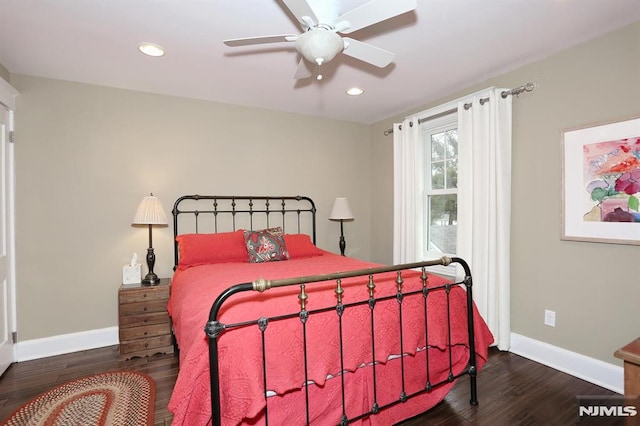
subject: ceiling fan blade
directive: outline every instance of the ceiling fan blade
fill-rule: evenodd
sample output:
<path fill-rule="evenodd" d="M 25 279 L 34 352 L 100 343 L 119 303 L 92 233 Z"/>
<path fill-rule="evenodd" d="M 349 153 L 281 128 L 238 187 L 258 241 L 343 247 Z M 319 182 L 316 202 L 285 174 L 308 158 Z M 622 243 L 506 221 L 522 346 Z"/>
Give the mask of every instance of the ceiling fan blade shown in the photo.
<path fill-rule="evenodd" d="M 347 37 L 343 37 L 345 44 L 344 54 L 354 58 L 371 64 L 380 68 L 384 68 L 392 62 L 395 56 L 395 54 L 386 50 Z"/>
<path fill-rule="evenodd" d="M 308 29 L 312 25 L 318 24 L 318 19 L 316 15 L 311 7 L 306 0 L 283 0 L 283 2 L 288 9 L 299 22 L 304 30 Z"/>
<path fill-rule="evenodd" d="M 353 32 L 391 18 L 410 11 L 416 9 L 417 5 L 416 0 L 373 0 L 342 15 L 335 21 L 341 28 L 343 20 L 349 23 L 348 28 L 339 31 L 344 34 L 349 34 Z"/>
<path fill-rule="evenodd" d="M 272 43 L 285 42 L 290 42 L 295 41 L 298 37 L 298 35 L 292 34 L 287 34 L 285 35 L 281 35 L 263 36 L 244 38 L 233 39 L 223 40 L 224 44 L 231 47 L 251 45 L 260 44 Z"/>
<path fill-rule="evenodd" d="M 294 79 L 304 79 L 308 78 L 312 76 L 312 72 L 309 68 L 308 62 L 303 59 L 305 58 L 301 58 L 296 71 L 294 75 Z"/>

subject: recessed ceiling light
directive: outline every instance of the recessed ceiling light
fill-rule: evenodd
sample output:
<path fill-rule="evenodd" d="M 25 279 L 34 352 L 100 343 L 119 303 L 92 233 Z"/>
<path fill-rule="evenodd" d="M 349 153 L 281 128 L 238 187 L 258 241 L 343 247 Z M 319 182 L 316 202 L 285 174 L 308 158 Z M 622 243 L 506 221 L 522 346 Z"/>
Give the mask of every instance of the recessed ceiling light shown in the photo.
<path fill-rule="evenodd" d="M 154 57 L 159 57 L 164 55 L 165 51 L 163 47 L 159 45 L 154 43 L 145 42 L 138 44 L 138 48 L 143 54 Z"/>
<path fill-rule="evenodd" d="M 364 90 L 360 88 L 356 87 L 352 87 L 346 91 L 347 94 L 351 96 L 357 96 L 363 94 Z"/>

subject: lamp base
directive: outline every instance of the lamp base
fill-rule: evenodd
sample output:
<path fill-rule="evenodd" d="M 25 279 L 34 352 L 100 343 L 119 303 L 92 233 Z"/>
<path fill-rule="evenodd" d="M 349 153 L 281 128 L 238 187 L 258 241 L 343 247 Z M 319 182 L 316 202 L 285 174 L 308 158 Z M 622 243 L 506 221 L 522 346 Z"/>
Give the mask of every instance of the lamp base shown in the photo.
<path fill-rule="evenodd" d="M 147 251 L 146 261 L 147 259 L 148 272 L 142 281 L 142 285 L 147 286 L 151 286 L 158 285 L 160 281 L 158 277 L 153 270 L 155 263 L 155 257 L 154 250 L 151 245 L 152 241 L 151 240 L 151 225 L 149 225 L 149 247 Z"/>
<path fill-rule="evenodd" d="M 343 235 L 340 236 L 339 243 L 340 251 L 342 256 L 345 256 L 346 243 L 345 239 Z"/>
<path fill-rule="evenodd" d="M 158 277 L 155 273 L 148 273 L 142 281 L 141 284 L 144 286 L 154 286 L 159 284 L 160 283 L 160 279 Z"/>

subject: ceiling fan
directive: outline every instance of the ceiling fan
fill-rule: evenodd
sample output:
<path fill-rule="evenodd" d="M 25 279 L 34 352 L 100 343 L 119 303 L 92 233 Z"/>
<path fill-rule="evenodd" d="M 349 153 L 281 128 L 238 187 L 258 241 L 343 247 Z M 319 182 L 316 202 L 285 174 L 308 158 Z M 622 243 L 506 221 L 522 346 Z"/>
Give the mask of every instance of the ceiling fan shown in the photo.
<path fill-rule="evenodd" d="M 302 34 L 285 34 L 223 40 L 225 44 L 232 47 L 271 43 L 288 42 L 295 43 L 296 50 L 302 55 L 294 79 L 305 79 L 312 75 L 304 60 L 318 66 L 317 80 L 323 79 L 319 70 L 320 66 L 330 61 L 340 52 L 351 57 L 368 63 L 383 69 L 394 60 L 394 53 L 348 37 L 343 37 L 337 34 L 348 34 L 415 9 L 417 0 L 372 0 L 348 12 L 340 14 L 340 0 L 281 0 L 298 21 L 303 31 Z"/>

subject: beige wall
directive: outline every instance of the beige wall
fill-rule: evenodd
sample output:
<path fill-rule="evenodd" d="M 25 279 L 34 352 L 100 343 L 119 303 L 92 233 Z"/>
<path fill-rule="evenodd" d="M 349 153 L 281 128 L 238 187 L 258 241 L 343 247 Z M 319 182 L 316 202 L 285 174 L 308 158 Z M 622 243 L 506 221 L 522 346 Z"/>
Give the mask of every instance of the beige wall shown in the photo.
<path fill-rule="evenodd" d="M 372 198 L 372 255 L 374 261 L 387 262 L 391 261 L 393 188 L 392 137 L 385 137 L 382 132 L 402 117 L 489 86 L 512 88 L 533 81 L 537 86 L 535 91 L 514 100 L 511 268 L 511 311 L 513 332 L 604 361 L 620 364 L 612 355 L 615 350 L 640 335 L 640 284 L 637 268 L 640 251 L 639 246 L 561 241 L 561 140 L 562 130 L 640 116 L 640 23 L 631 26 L 474 86 L 436 102 L 416 108 L 372 126 L 372 169 L 379 171 L 373 178 L 378 198 Z M 544 309 L 556 310 L 558 325 L 554 328 L 543 325 Z"/>
<path fill-rule="evenodd" d="M 177 196 L 191 193 L 239 195 L 244 194 L 300 194 L 313 197 L 318 207 L 318 246 L 338 252 L 339 225 L 327 220 L 334 198 L 341 195 L 349 198 L 357 220 L 345 226 L 348 255 L 369 258 L 369 128 L 365 125 L 314 118 L 307 116 L 212 103 L 17 75 L 11 75 L 11 83 L 19 92 L 16 122 L 17 309 L 19 341 L 108 327 L 117 325 L 117 290 L 122 277 L 121 268 L 136 251 L 142 259 L 147 249 L 147 229 L 131 227 L 131 220 L 142 197 L 150 192 L 160 197 L 168 215 Z M 161 276 L 170 276 L 173 258 L 172 231 L 171 227 L 153 231 L 157 260 L 155 271 Z"/>

